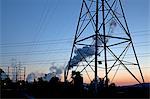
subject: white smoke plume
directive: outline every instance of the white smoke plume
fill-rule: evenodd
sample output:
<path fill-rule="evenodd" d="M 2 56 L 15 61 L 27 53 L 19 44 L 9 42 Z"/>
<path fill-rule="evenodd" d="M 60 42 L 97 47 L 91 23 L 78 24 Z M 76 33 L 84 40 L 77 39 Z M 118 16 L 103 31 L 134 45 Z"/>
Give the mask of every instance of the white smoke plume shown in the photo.
<path fill-rule="evenodd" d="M 45 81 L 50 81 L 52 77 L 54 77 L 56 76 L 52 73 L 47 73 L 49 74 L 44 74 L 46 75 L 41 78 Z"/>
<path fill-rule="evenodd" d="M 34 82 L 34 80 L 37 81 L 38 79 L 39 78 L 44 76 L 46 74 L 42 73 L 34 72 L 36 73 L 31 72 L 33 73 L 28 74 L 27 79 L 26 77 L 26 81 L 30 82 Z"/>
<path fill-rule="evenodd" d="M 52 77 L 56 77 L 61 78 L 61 76 L 63 68 L 55 66 L 54 67 L 54 63 L 52 67 L 51 65 L 50 69 L 49 67 L 50 73 L 44 75 L 46 76 L 42 77 L 44 81 L 50 81 Z"/>
<path fill-rule="evenodd" d="M 81 48 L 79 48 L 74 51 L 75 55 L 70 61 L 69 69 L 70 68 L 71 68 L 78 65 L 79 62 L 84 61 L 85 61 L 86 58 L 89 58 L 93 56 L 94 54 L 95 56 L 95 42 L 93 45 L 87 46 L 87 45 Z M 98 38 L 99 38 L 97 43 L 98 45 L 99 46 L 101 46 L 102 45 L 104 41 L 104 37 L 100 36 L 102 37 L 98 36 Z M 107 43 L 109 38 L 107 36 L 106 41 Z M 93 40 L 95 40 L 95 37 L 93 37 Z M 100 47 L 97 49 L 99 50 L 100 48 Z"/>
<path fill-rule="evenodd" d="M 89 57 L 89 58 L 93 56 L 94 54 L 95 56 L 95 42 L 93 45 L 89 46 L 85 46 L 81 48 L 79 48 L 75 50 L 74 49 L 74 54 L 75 54 L 73 58 L 70 60 L 69 65 L 68 63 L 69 68 L 71 68 L 78 65 L 80 63 L 78 62 L 85 61 L 84 59 L 85 57 L 85 59 Z M 110 29 L 106 35 L 113 35 L 110 33 L 113 33 L 114 29 L 117 25 L 114 19 L 112 19 L 109 24 L 109 27 Z M 99 34 L 98 38 L 99 38 L 97 43 L 98 45 L 99 46 L 101 46 L 103 44 L 104 40 L 104 36 L 100 36 Z M 105 40 L 107 43 L 109 39 L 109 37 L 106 37 Z M 93 37 L 94 42 L 96 38 L 97 37 Z M 99 50 L 100 48 L 100 47 L 97 49 Z"/>
<path fill-rule="evenodd" d="M 56 77 L 55 76 L 60 78 L 63 71 L 63 70 L 62 66 L 58 67 L 57 65 L 56 67 L 54 63 L 52 63 L 52 65 L 49 69 L 49 73 L 46 74 L 42 73 L 37 73 L 39 72 L 33 73 L 33 72 L 29 74 L 28 75 L 26 81 L 30 82 L 34 82 L 34 80 L 37 81 L 38 79 L 38 78 L 42 77 L 42 80 L 45 81 L 50 81 L 52 77 Z"/>
<path fill-rule="evenodd" d="M 74 51 L 75 55 L 70 61 L 69 69 L 70 68 L 71 68 L 78 65 L 80 63 L 78 62 L 85 61 L 86 58 L 90 58 L 91 57 L 94 55 L 95 55 L 95 42 L 93 45 L 87 46 L 87 45 L 81 48 L 79 48 Z M 97 42 L 99 47 L 100 46 L 103 44 L 102 39 L 104 42 L 104 38 L 99 36 L 98 42 Z M 106 43 L 108 40 L 108 38 L 106 38 Z M 93 40 L 95 40 L 95 37 L 93 37 Z"/>
<path fill-rule="evenodd" d="M 74 51 L 75 55 L 71 60 L 70 62 L 70 65 L 72 68 L 73 66 L 77 66 L 78 63 L 82 61 L 84 61 L 84 58 L 90 57 L 93 56 L 95 54 L 95 46 L 85 46 L 83 48 L 80 48 Z M 83 57 L 85 57 L 83 58 Z"/>

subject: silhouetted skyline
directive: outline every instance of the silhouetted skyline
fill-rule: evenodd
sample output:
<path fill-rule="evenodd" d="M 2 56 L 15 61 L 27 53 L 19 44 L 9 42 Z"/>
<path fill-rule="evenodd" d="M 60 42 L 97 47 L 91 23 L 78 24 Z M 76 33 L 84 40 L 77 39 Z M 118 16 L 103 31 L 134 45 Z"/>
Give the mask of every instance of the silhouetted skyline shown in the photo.
<path fill-rule="evenodd" d="M 55 66 L 65 67 L 69 59 L 70 54 L 72 45 L 72 41 L 74 36 L 76 26 L 82 0 L 1 0 L 1 27 L 0 36 L 1 40 L 0 45 L 1 52 L 0 53 L 0 66 L 10 66 L 12 63 L 12 58 L 16 59 L 17 63 L 20 61 L 22 65 L 27 67 L 27 74 L 34 72 L 45 73 L 49 73 L 49 68 L 53 65 L 53 61 Z M 149 13 L 149 0 L 142 1 L 132 0 L 123 0 L 123 4 L 131 34 L 133 36 L 133 40 L 140 63 L 141 67 L 143 71 L 146 82 L 150 82 L 149 79 L 149 74 L 148 76 L 150 61 L 149 63 L 148 58 L 150 53 L 148 49 L 149 49 L 149 35 L 150 29 L 149 31 L 150 26 Z M 120 84 L 128 83 L 120 80 Z M 133 83 L 135 82 L 130 82 Z"/>

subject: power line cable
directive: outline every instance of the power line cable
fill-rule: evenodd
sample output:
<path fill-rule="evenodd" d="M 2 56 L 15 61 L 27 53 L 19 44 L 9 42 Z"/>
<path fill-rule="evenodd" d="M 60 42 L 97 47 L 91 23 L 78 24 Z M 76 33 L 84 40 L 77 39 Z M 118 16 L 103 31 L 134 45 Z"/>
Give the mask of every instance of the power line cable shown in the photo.
<path fill-rule="evenodd" d="M 7 45 L 0 45 L 2 47 L 16 47 L 29 46 L 38 45 L 42 46 L 47 45 L 53 45 L 57 44 L 55 45 L 59 44 L 60 44 L 60 45 L 65 43 L 72 44 L 72 41 L 70 40 L 66 40 L 64 41 L 50 42 L 34 43 L 25 44 L 21 44 Z M 137 44 L 146 43 L 150 43 L 149 41 L 144 41 L 146 42 L 137 42 L 133 43 L 136 44 L 139 43 Z"/>
<path fill-rule="evenodd" d="M 61 42 L 61 41 L 72 41 L 73 38 L 64 38 L 64 39 L 42 40 L 42 41 L 29 41 L 29 42 L 19 42 L 19 43 L 6 43 L 4 44 L 2 43 L 0 44 L 2 46 L 2 45 L 20 45 L 20 44 L 28 44 L 28 43 L 30 44 L 30 43 L 33 43 L 34 44 L 34 43 L 41 43 L 41 42 L 54 42 L 55 41 L 57 42 L 58 41 L 58 42 Z M 132 36 L 140 36 L 143 35 L 143 36 L 147 36 L 149 33 L 146 34 L 136 34 Z M 132 33 L 140 33 L 140 31 L 137 31 Z M 150 31 L 150 30 L 145 30 L 145 31 Z M 144 31 L 144 30 L 143 30 Z"/>
<path fill-rule="evenodd" d="M 61 51 L 70 51 L 70 49 L 62 49 L 61 47 L 60 49 L 52 49 L 52 50 L 30 51 L 30 52 L 4 52 L 4 53 L 0 53 L 1 56 L 2 54 L 7 54 L 8 55 L 8 54 L 17 54 L 17 53 L 24 54 L 28 53 L 29 54 L 29 53 L 37 53 L 37 54 L 41 52 L 57 52 L 58 51 L 58 52 L 61 52 Z M 139 43 L 135 47 L 148 46 L 149 44 L 145 44 L 146 42 L 141 42 L 141 43 Z M 124 48 L 124 47 L 114 47 L 110 49 L 119 49 L 119 48 Z M 144 45 L 143 45 L 144 44 Z"/>

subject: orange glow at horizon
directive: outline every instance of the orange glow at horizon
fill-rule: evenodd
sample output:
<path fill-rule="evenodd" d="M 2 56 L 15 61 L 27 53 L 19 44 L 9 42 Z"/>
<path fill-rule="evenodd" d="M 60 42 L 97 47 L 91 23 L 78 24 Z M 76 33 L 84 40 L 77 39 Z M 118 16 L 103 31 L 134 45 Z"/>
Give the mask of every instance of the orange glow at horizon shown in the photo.
<path fill-rule="evenodd" d="M 135 84 L 139 84 L 139 82 L 134 79 L 130 74 L 126 72 L 122 72 L 119 76 L 118 74 L 117 76 L 112 83 L 114 83 L 118 86 L 131 85 Z M 149 69 L 145 69 L 144 71 L 143 69 L 143 72 L 145 83 L 150 83 L 150 80 Z M 83 75 L 82 74 L 84 83 L 88 83 L 89 84 L 91 82 L 88 77 L 87 75 Z M 142 84 L 142 80 L 140 75 L 136 76 L 140 81 Z M 61 79 L 61 81 L 64 81 L 64 74 L 62 74 Z M 94 76 L 91 72 L 90 77 Z M 109 78 L 112 78 L 110 75 Z"/>

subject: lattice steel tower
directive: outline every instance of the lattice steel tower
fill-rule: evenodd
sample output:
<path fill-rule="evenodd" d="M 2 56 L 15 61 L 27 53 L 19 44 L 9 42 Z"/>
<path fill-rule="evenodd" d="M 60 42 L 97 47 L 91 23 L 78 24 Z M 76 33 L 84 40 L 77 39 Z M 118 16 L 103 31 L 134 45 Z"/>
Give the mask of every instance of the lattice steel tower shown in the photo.
<path fill-rule="evenodd" d="M 130 76 L 135 80 L 140 83 L 144 82 L 144 79 L 139 63 L 135 50 L 132 40 L 123 9 L 121 0 L 83 0 L 82 2 L 81 9 L 75 34 L 73 45 L 69 62 L 65 69 L 64 77 L 65 81 L 70 81 L 71 79 L 71 71 L 76 71 L 80 72 L 83 76 L 87 76 L 89 79 L 94 81 L 96 86 L 99 81 L 98 77 L 99 78 L 104 82 L 105 87 L 109 86 L 109 81 L 113 81 L 117 75 L 117 74 L 121 75 L 121 73 L 123 73 L 122 75 L 127 75 L 121 70 L 125 70 L 130 74 L 126 76 Z"/>

